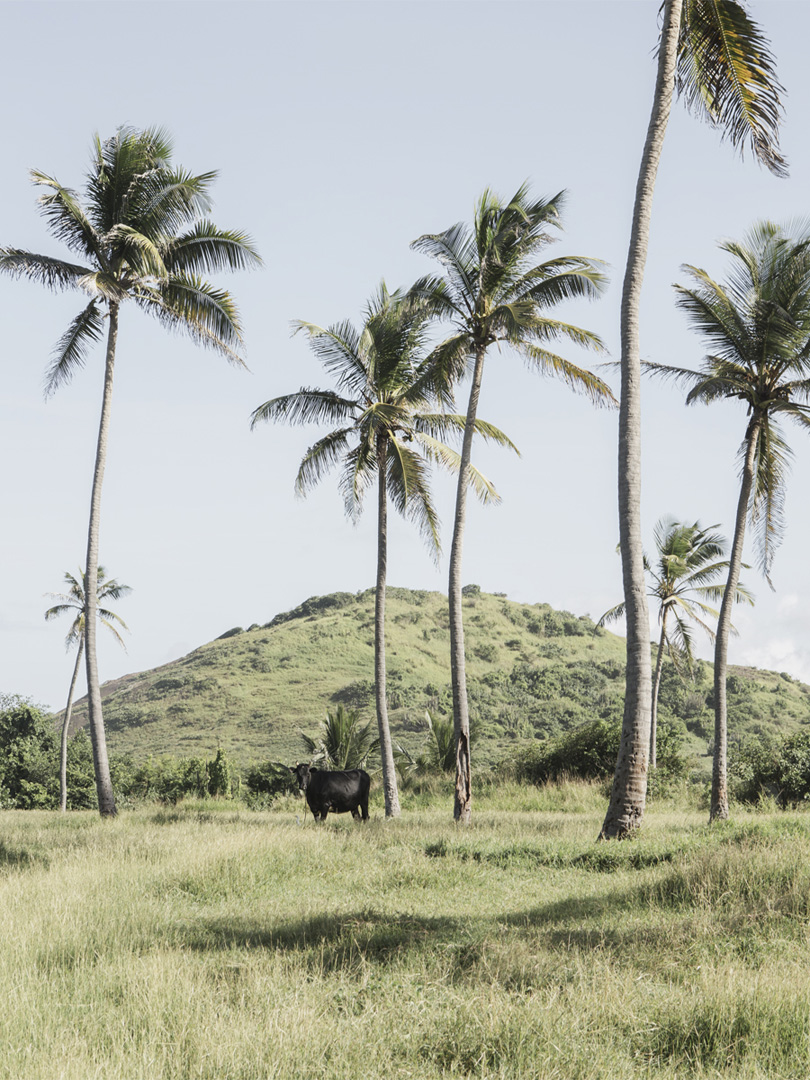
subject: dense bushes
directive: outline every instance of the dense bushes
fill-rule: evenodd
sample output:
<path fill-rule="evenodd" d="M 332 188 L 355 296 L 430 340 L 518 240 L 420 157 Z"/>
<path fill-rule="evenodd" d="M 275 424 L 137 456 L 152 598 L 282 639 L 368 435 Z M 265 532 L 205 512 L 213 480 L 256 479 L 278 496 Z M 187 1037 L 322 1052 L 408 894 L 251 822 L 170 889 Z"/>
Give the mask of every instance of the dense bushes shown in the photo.
<path fill-rule="evenodd" d="M 621 734 L 621 722 L 613 720 L 596 719 L 583 724 L 557 737 L 541 741 L 520 749 L 500 764 L 499 771 L 520 782 L 538 784 L 569 779 L 597 780 L 612 777 L 615 769 Z M 657 746 L 658 768 L 651 780 L 654 789 L 660 790 L 662 786 L 685 777 L 687 770 L 687 761 L 679 754 L 684 735 L 677 725 L 661 721 L 659 725 Z"/>
<path fill-rule="evenodd" d="M 794 807 L 810 801 L 810 731 L 804 729 L 778 741 L 770 740 L 764 737 L 744 742 L 734 755 L 730 755 L 729 770 L 732 795 L 742 802 L 756 802 L 765 797 L 773 797 L 780 805 Z"/>

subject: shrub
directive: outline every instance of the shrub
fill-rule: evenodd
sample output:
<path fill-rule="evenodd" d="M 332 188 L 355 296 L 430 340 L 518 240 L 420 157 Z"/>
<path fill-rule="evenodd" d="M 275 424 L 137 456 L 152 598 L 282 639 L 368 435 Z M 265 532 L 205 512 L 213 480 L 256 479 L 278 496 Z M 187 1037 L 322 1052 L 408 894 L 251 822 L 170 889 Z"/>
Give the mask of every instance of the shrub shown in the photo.
<path fill-rule="evenodd" d="M 537 785 L 565 778 L 600 779 L 613 774 L 618 753 L 621 728 L 618 723 L 601 720 L 594 720 L 581 725 L 562 735 L 519 750 L 508 759 L 501 763 L 501 768 L 512 775 L 519 782 L 529 782 Z"/>
<path fill-rule="evenodd" d="M 248 805 L 255 809 L 267 807 L 279 796 L 294 790 L 292 775 L 287 767 L 277 762 L 268 760 L 251 766 L 245 774 L 245 782 L 244 797 Z"/>

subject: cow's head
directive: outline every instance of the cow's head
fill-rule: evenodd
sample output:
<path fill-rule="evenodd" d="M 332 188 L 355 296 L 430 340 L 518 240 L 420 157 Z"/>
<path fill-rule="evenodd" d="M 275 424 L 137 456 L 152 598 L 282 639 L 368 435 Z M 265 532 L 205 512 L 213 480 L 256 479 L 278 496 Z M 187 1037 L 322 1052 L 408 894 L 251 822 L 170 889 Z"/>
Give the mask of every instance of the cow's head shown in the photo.
<path fill-rule="evenodd" d="M 299 789 L 302 793 L 306 794 L 306 790 L 309 783 L 310 775 L 310 769 L 307 764 L 297 763 L 295 767 L 290 767 L 290 770 L 296 778 Z"/>

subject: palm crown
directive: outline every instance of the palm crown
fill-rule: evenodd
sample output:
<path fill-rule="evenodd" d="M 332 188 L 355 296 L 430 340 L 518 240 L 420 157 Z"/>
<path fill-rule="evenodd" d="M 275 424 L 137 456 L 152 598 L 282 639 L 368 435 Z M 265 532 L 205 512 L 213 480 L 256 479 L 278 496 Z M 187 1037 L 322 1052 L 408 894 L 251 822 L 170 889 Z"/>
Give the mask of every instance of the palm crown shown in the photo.
<path fill-rule="evenodd" d="M 381 449 L 384 443 L 387 493 L 397 511 L 414 522 L 434 552 L 439 550 L 438 519 L 430 497 L 428 469 L 431 460 L 457 469 L 459 455 L 442 441 L 442 437 L 463 430 L 464 416 L 430 409 L 436 404 L 449 404 L 452 398 L 433 354 L 426 354 L 426 308 L 405 302 L 401 292 L 390 293 L 384 283 L 367 306 L 363 326 L 359 331 L 348 321 L 324 329 L 306 322 L 295 322 L 296 331 L 307 332 L 313 351 L 337 384 L 337 391 L 308 388 L 268 401 L 253 411 L 251 428 L 261 421 L 280 420 L 295 424 L 332 422 L 340 425 L 307 450 L 296 477 L 296 491 L 305 495 L 337 462 L 341 461 L 340 487 L 348 517 L 356 519 L 362 509 L 363 497 L 377 472 Z M 470 480 L 481 499 L 497 499 L 493 486 L 475 469 Z M 506 436 L 492 425 L 480 421 L 475 429 L 484 436 L 515 449 Z"/>
<path fill-rule="evenodd" d="M 663 642 L 676 668 L 680 669 L 683 661 L 690 671 L 693 663 L 691 622 L 700 626 L 713 642 L 716 633 L 706 618 L 717 619 L 719 612 L 706 601 L 721 601 L 724 590 L 723 578 L 730 565 L 725 557 L 726 541 L 716 530 L 717 526 L 702 527 L 699 522 L 681 523 L 670 517 L 659 519 L 654 528 L 655 558 L 654 564 L 645 556 L 645 566 L 650 580 L 649 595 L 658 602 L 658 619 L 662 629 Z M 604 614 L 598 622 L 599 627 L 624 616 L 624 607 L 622 602 Z M 737 585 L 737 601 L 753 602 L 751 595 L 742 583 Z"/>
<path fill-rule="evenodd" d="M 564 256 L 537 263 L 538 255 L 555 239 L 549 230 L 560 227 L 560 214 L 565 197 L 562 191 L 550 199 L 532 199 L 525 183 L 506 204 L 487 189 L 477 203 L 472 229 L 461 222 L 438 234 L 425 234 L 410 246 L 442 263 L 444 276 L 425 276 L 412 287 L 412 295 L 426 298 L 435 316 L 450 319 L 456 331 L 442 346 L 442 359 L 457 378 L 476 350 L 501 342 L 517 349 L 534 368 L 559 377 L 575 388 L 583 390 L 595 401 L 613 398 L 611 391 L 600 379 L 549 350 L 549 343 L 564 338 L 578 345 L 599 350 L 604 346 L 596 334 L 548 316 L 545 311 L 563 300 L 597 296 L 607 283 L 597 261 L 579 256 Z"/>
<path fill-rule="evenodd" d="M 32 182 L 47 190 L 38 201 L 50 233 L 84 261 L 76 263 L 11 247 L 0 248 L 0 270 L 14 276 L 30 278 L 52 289 L 78 289 L 91 295 L 88 305 L 75 317 L 56 347 L 46 382 L 47 393 L 53 391 L 83 364 L 88 347 L 102 336 L 104 307 L 129 300 L 170 328 L 187 330 L 195 341 L 214 348 L 236 362 L 241 362 L 236 350 L 243 338 L 233 297 L 204 280 L 200 273 L 256 265 L 261 262 L 246 233 L 220 230 L 204 216 L 210 208 L 209 188 L 217 173 L 209 172 L 196 175 L 171 167 L 171 142 L 161 129 L 142 131 L 121 127 L 112 138 L 102 141 L 96 135 L 83 198 L 50 176 L 33 169 Z"/>
<path fill-rule="evenodd" d="M 674 377 L 690 386 L 686 403 L 709 403 L 721 399 L 737 399 L 745 403 L 752 424 L 758 427 L 754 466 L 755 471 L 749 513 L 755 527 L 760 566 L 767 577 L 783 531 L 784 484 L 791 453 L 778 422 L 783 416 L 810 430 L 810 234 L 803 228 L 795 239 L 774 223 L 761 222 L 740 242 L 726 241 L 719 246 L 733 258 L 731 272 L 725 285 L 714 281 L 706 271 L 692 266 L 683 267 L 696 284 L 691 288 L 677 285 L 678 303 L 710 348 L 699 371 L 650 363 L 647 370 Z"/>
<path fill-rule="evenodd" d="M 66 649 L 82 642 L 84 635 L 86 603 L 85 596 L 85 574 L 80 571 L 78 577 L 66 571 L 64 578 L 69 590 L 65 593 L 52 593 L 47 595 L 59 602 L 45 612 L 45 619 L 49 621 L 65 614 L 73 614 L 74 618 L 65 640 Z M 132 587 L 119 583 L 116 579 L 106 578 L 106 569 L 99 565 L 97 594 L 99 603 L 104 603 L 110 600 L 116 601 L 130 592 Z M 126 623 L 114 612 L 100 605 L 97 609 L 97 616 L 101 624 L 111 632 L 121 646 L 125 648 L 124 642 L 115 624 L 128 631 Z"/>

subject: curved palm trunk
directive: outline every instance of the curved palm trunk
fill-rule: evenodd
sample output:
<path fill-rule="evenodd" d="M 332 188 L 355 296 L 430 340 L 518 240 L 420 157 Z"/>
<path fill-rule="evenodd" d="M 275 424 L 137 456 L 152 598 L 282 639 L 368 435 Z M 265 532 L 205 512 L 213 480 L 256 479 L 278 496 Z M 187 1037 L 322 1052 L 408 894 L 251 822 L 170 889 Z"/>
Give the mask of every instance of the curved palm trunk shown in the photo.
<path fill-rule="evenodd" d="M 740 575 L 748 509 L 754 478 L 755 459 L 761 426 L 761 417 L 756 413 L 750 421 L 746 434 L 746 450 L 735 522 L 735 528 L 729 563 L 728 579 L 724 590 L 717 627 L 714 663 L 714 698 L 715 720 L 712 784 L 710 807 L 710 822 L 727 819 L 729 815 L 727 776 L 727 686 L 728 643 L 730 635 L 732 611 Z"/>
<path fill-rule="evenodd" d="M 69 729 L 72 712 L 74 694 L 84 647 L 84 639 L 81 638 L 79 644 L 67 701 L 61 735 L 60 752 L 60 810 L 66 813 L 67 803 L 67 748 Z"/>
<path fill-rule="evenodd" d="M 619 519 L 627 633 L 627 656 L 625 702 L 621 741 L 609 806 L 599 837 L 603 839 L 618 839 L 630 836 L 642 821 L 646 799 L 651 707 L 651 676 L 650 633 L 641 536 L 641 426 L 639 320 L 640 298 L 647 253 L 654 186 L 673 96 L 682 0 L 666 0 L 654 100 L 637 183 L 632 228 L 621 304 L 622 379 L 619 424 Z"/>
<path fill-rule="evenodd" d="M 119 311 L 118 304 L 111 302 L 109 306 L 109 325 L 106 355 L 104 388 L 92 490 L 85 576 L 85 654 L 87 678 L 89 725 L 93 752 L 94 768 L 99 809 L 102 816 L 111 816 L 117 813 L 112 787 L 103 721 L 96 648 L 98 592 L 99 531 L 102 488 L 107 449 Z"/>
<path fill-rule="evenodd" d="M 401 815 L 387 708 L 386 689 L 385 624 L 386 579 L 387 573 L 387 439 L 382 435 L 378 440 L 377 452 L 378 464 L 378 549 L 375 600 L 375 685 L 376 707 L 381 756 L 386 819 Z"/>
<path fill-rule="evenodd" d="M 665 633 L 666 609 L 662 615 L 662 627 L 658 647 L 656 666 L 653 679 L 650 724 L 650 744 L 649 765 L 650 769 L 657 769 L 657 714 L 658 698 L 662 673 L 665 643 L 666 638 Z"/>
<path fill-rule="evenodd" d="M 454 710 L 454 732 L 456 751 L 456 774 L 454 808 L 454 819 L 468 825 L 471 817 L 471 771 L 469 715 L 467 693 L 462 604 L 462 582 L 461 578 L 463 543 L 473 435 L 482 380 L 486 346 L 476 346 L 474 369 L 461 450 L 453 535 L 449 565 L 449 609 L 451 652 L 451 675 Z"/>

